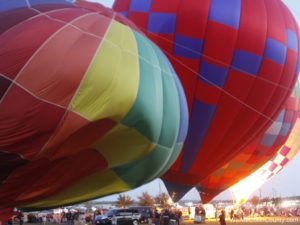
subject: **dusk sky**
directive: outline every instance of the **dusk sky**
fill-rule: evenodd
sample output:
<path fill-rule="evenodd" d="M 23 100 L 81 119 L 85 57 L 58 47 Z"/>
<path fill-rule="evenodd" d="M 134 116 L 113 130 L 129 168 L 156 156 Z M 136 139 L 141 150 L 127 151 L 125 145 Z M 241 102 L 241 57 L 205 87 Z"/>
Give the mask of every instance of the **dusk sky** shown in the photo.
<path fill-rule="evenodd" d="M 263 197 L 267 196 L 271 197 L 276 196 L 292 196 L 296 195 L 300 196 L 300 152 L 282 171 L 261 187 L 262 188 L 254 193 Z M 141 187 L 127 193 L 134 197 L 134 198 L 142 193 L 142 192 L 147 191 L 154 195 L 161 191 L 165 191 L 165 188 L 161 181 L 157 179 L 154 181 Z M 296 18 L 300 25 L 300 0 L 283 0 L 287 5 Z M 198 193 L 194 190 L 188 193 L 185 197 L 187 199 L 199 199 Z M 225 191 L 215 199 L 230 199 L 231 195 L 229 191 Z M 92 0 L 101 3 L 107 6 L 111 6 L 114 0 Z M 109 197 L 103 198 L 103 200 L 114 200 L 117 198 L 117 194 Z"/>

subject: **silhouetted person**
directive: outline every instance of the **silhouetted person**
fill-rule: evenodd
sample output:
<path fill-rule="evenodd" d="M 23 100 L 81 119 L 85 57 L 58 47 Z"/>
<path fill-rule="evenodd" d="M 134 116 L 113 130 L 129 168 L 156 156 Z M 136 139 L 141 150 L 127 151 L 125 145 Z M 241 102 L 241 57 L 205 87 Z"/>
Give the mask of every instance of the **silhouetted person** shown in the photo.
<path fill-rule="evenodd" d="M 234 210 L 232 208 L 230 212 L 230 218 L 232 222 L 234 218 Z"/>
<path fill-rule="evenodd" d="M 155 225 L 160 225 L 160 214 L 156 208 L 155 211 Z"/>
<path fill-rule="evenodd" d="M 221 212 L 221 216 L 220 214 L 219 219 L 220 225 L 226 225 L 225 216 L 225 212 L 223 209 Z"/>

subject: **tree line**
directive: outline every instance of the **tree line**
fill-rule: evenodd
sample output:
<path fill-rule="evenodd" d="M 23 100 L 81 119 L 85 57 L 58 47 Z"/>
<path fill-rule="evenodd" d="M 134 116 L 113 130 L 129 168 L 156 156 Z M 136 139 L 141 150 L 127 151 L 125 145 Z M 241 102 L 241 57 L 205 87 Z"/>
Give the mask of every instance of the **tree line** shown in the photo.
<path fill-rule="evenodd" d="M 151 207 L 158 206 L 162 208 L 165 208 L 170 206 L 169 201 L 170 198 L 168 194 L 166 193 L 161 193 L 155 196 L 156 197 L 151 196 L 148 192 L 143 192 L 139 197 L 138 195 L 138 200 L 136 203 L 140 206 L 147 206 Z M 116 202 L 116 206 L 119 208 L 126 208 L 135 204 L 135 201 L 128 195 L 123 194 L 119 194 L 118 198 Z"/>

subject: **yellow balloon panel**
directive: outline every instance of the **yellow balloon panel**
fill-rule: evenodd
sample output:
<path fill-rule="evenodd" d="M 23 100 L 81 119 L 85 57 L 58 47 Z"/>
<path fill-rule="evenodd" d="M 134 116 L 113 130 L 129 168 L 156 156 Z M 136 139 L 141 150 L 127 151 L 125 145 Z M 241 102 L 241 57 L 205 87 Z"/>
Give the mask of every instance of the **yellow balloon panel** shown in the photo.
<path fill-rule="evenodd" d="M 111 23 L 111 24 L 107 32 L 95 58 L 87 72 L 81 85 L 75 97 L 72 102 L 71 107 L 72 111 L 76 112 L 92 121 L 99 120 L 105 118 L 110 118 L 119 121 L 126 115 L 131 108 L 136 98 L 138 89 L 139 79 L 139 66 L 137 48 L 135 39 L 131 29 L 115 21 Z M 93 95 L 89 94 L 92 89 L 93 91 Z"/>

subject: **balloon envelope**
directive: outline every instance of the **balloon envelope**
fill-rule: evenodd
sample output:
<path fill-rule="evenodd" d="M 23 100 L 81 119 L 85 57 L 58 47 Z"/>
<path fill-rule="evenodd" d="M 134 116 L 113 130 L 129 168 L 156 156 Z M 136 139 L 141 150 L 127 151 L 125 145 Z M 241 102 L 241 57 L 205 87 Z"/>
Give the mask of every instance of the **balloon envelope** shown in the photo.
<path fill-rule="evenodd" d="M 294 86 L 300 68 L 299 51 L 300 41 L 297 24 L 292 15 L 282 1 L 278 0 L 200 0 L 149 0 L 145 1 L 125 0 L 115 0 L 114 9 L 130 19 L 149 37 L 165 51 L 180 78 L 186 94 L 189 109 L 190 119 L 188 134 L 182 153 L 171 168 L 162 178 L 170 184 L 177 185 L 183 185 L 188 189 L 204 181 L 209 175 L 228 163 L 248 146 L 254 143 L 265 132 L 281 111 Z"/>
<path fill-rule="evenodd" d="M 265 164 L 258 170 L 254 173 L 239 182 L 230 188 L 236 198 L 236 202 L 243 202 L 247 200 L 253 192 L 259 188 L 259 187 L 279 173 L 296 155 L 299 151 L 300 147 L 300 138 L 299 140 L 300 125 L 299 114 L 297 120 L 290 134 L 288 139 L 285 144 L 281 147 L 273 158 Z"/>
<path fill-rule="evenodd" d="M 256 185 L 261 185 L 266 181 L 265 178 L 266 173 L 262 174 L 261 169 L 267 162 L 275 159 L 278 154 L 280 155 L 275 161 L 283 167 L 292 157 L 295 153 L 295 149 L 298 149 L 299 143 L 295 141 L 295 136 L 299 129 L 297 124 L 299 119 L 298 120 L 300 105 L 300 94 L 299 81 L 297 83 L 292 94 L 287 101 L 284 108 L 276 119 L 264 134 L 263 134 L 252 144 L 246 147 L 244 150 L 228 163 L 211 174 L 203 181 L 197 187 L 201 195 L 202 201 L 207 202 L 220 193 L 239 181 L 247 177 L 255 172 L 255 177 L 257 179 L 252 190 L 254 192 Z M 289 157 L 284 160 L 281 158 L 282 154 L 289 154 Z M 251 190 L 251 185 L 248 185 L 249 191 Z M 291 148 L 294 150 L 290 152 Z M 278 162 L 282 160 L 284 162 Z"/>
<path fill-rule="evenodd" d="M 10 1 L 1 1 L 0 8 L 0 147 L 0 209 L 17 206 L 34 209 L 52 207 L 79 202 L 131 189 L 155 178 L 163 171 L 167 170 L 177 157 L 185 139 L 187 128 L 187 108 L 183 90 L 170 63 L 162 52 L 148 39 L 131 28 L 129 21 L 104 7 L 84 2 L 73 3 L 61 0 L 41 1 L 30 0 Z M 144 163 L 134 177 L 128 177 L 124 168 L 136 161 Z"/>

